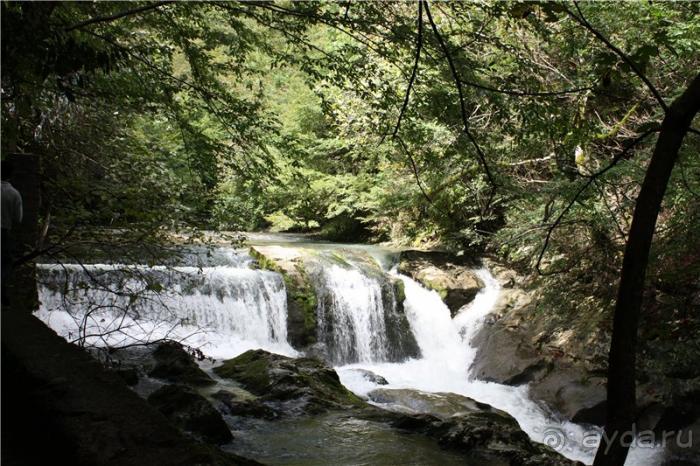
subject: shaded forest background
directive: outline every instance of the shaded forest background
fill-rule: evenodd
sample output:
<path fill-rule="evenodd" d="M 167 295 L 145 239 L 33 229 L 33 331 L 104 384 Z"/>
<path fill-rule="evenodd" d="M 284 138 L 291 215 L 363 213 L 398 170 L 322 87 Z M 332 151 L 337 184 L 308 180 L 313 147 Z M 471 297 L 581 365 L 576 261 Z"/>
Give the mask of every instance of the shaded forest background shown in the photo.
<path fill-rule="evenodd" d="M 683 92 L 700 68 L 700 4 L 689 2 L 580 3 L 560 2 L 433 3 L 425 12 L 422 3 L 289 2 L 99 3 L 2 3 L 2 153 L 30 152 L 42 155 L 43 225 L 42 256 L 70 255 L 84 249 L 118 257 L 135 244 L 159 244 L 173 231 L 238 230 L 309 231 L 337 241 L 390 241 L 397 245 L 488 252 L 529 273 L 542 295 L 537 309 L 553 328 L 570 327 L 586 342 L 589 335 L 605 344 L 610 331 L 617 284 L 634 205 L 665 112 L 652 88 L 670 102 Z M 640 338 L 666 354 L 663 371 L 697 373 L 700 336 L 700 134 L 687 135 L 669 185 L 658 222 L 645 289 Z"/>

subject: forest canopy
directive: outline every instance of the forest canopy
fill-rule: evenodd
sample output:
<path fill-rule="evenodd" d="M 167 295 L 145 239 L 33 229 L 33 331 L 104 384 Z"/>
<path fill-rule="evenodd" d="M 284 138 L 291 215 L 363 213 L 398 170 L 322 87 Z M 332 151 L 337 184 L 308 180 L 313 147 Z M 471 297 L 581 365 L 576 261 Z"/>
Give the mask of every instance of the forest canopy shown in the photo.
<path fill-rule="evenodd" d="M 549 227 L 588 178 L 617 157 L 623 160 L 583 190 L 553 233 L 547 263 L 560 263 L 559 242 L 579 235 L 579 244 L 612 248 L 624 242 L 634 197 L 663 109 L 629 65 L 637 67 L 667 99 L 678 95 L 698 67 L 699 22 L 695 3 L 629 3 L 622 18 L 618 9 L 591 3 L 435 3 L 417 24 L 417 3 L 218 2 L 194 3 L 5 3 L 3 11 L 3 149 L 42 153 L 47 174 L 47 198 L 62 201 L 46 207 L 65 225 L 123 226 L 154 221 L 171 228 L 318 230 L 334 238 L 389 239 L 406 244 L 442 244 L 460 247 L 488 244 L 524 260 L 534 255 Z M 667 200 L 668 228 L 693 231 L 697 167 L 697 138 L 686 145 Z M 629 64 L 580 24 L 584 20 L 624 51 Z"/>

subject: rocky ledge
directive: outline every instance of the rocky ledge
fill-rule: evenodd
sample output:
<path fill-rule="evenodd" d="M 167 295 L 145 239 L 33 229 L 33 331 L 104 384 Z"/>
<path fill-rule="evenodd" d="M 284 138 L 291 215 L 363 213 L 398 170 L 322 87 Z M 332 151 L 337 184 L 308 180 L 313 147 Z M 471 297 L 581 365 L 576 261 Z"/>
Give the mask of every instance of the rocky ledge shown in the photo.
<path fill-rule="evenodd" d="M 504 465 L 568 465 L 575 464 L 544 445 L 532 442 L 510 415 L 487 404 L 481 403 L 467 397 L 451 393 L 429 393 L 407 389 L 382 389 L 374 390 L 368 394 L 369 398 L 380 406 L 384 404 L 398 412 L 391 422 L 394 427 L 414 432 L 419 432 L 437 439 L 441 446 L 463 452 L 467 458 L 473 459 L 477 464 Z"/>
<path fill-rule="evenodd" d="M 472 301 L 484 284 L 473 270 L 477 263 L 463 256 L 457 256 L 442 252 L 409 250 L 401 252 L 398 271 L 403 274 L 411 277 L 426 287 L 436 291 L 441 297 L 450 310 L 453 317 L 464 306 Z"/>

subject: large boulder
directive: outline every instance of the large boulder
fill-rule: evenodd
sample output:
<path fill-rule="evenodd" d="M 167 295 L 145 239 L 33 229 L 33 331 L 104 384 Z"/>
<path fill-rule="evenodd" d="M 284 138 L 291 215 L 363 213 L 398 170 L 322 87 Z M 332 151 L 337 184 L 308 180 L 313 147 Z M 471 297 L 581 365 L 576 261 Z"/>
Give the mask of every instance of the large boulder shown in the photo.
<path fill-rule="evenodd" d="M 211 443 L 222 444 L 232 440 L 231 432 L 218 411 L 202 396 L 187 387 L 180 385 L 165 385 L 153 393 L 148 398 L 148 402 L 172 421 L 177 427 L 194 436 Z"/>
<path fill-rule="evenodd" d="M 292 410 L 307 413 L 321 412 L 331 409 L 341 409 L 364 406 L 364 402 L 342 385 L 336 372 L 320 360 L 312 358 L 291 358 L 261 350 L 250 350 L 234 358 L 226 361 L 220 366 L 214 368 L 214 372 L 221 377 L 236 381 L 252 393 L 259 396 L 262 401 L 295 402 Z"/>
<path fill-rule="evenodd" d="M 474 273 L 473 268 L 476 264 L 464 257 L 441 252 L 417 251 L 409 250 L 401 253 L 398 268 L 399 272 L 411 277 L 426 287 L 436 291 L 441 297 L 454 316 L 464 305 L 469 304 L 484 285 L 483 281 Z"/>
<path fill-rule="evenodd" d="M 464 453 L 477 464 L 486 464 L 500 466 L 541 466 L 545 465 L 560 466 L 577 464 L 560 455 L 545 445 L 533 442 L 519 427 L 516 421 L 504 412 L 496 410 L 491 411 L 477 410 L 442 419 L 429 415 L 402 415 L 392 422 L 394 427 L 425 434 L 437 439 L 441 447 L 457 450 Z"/>
<path fill-rule="evenodd" d="M 567 418 L 578 422 L 603 426 L 605 422 L 605 404 L 606 396 L 605 379 L 602 373 L 590 371 L 584 366 L 542 351 L 532 343 L 532 338 L 527 332 L 526 327 L 505 325 L 503 321 L 487 323 L 471 342 L 478 350 L 471 370 L 472 376 L 478 379 L 509 385 L 529 384 L 531 398 L 538 401 Z"/>
<path fill-rule="evenodd" d="M 388 389 L 383 388 L 374 390 L 368 394 L 369 399 L 379 406 L 384 405 L 393 411 L 403 413 L 392 418 L 391 422 L 395 427 L 422 433 L 436 438 L 442 447 L 460 450 L 476 460 L 476 464 L 484 463 L 498 465 L 571 465 L 571 462 L 560 456 L 548 447 L 531 441 L 526 433 L 521 430 L 516 420 L 505 412 L 467 397 L 452 393 L 431 393 L 408 389 Z"/>
<path fill-rule="evenodd" d="M 388 405 L 393 411 L 415 414 L 430 414 L 439 418 L 444 419 L 457 415 L 475 412 L 494 412 L 499 411 L 487 404 L 481 403 L 467 397 L 453 393 L 432 393 L 411 389 L 393 389 L 379 388 L 368 393 L 368 397 L 373 403 Z"/>
<path fill-rule="evenodd" d="M 194 386 L 203 386 L 212 385 L 215 383 L 196 363 L 190 354 L 186 351 L 182 345 L 176 342 L 165 342 L 158 345 L 152 354 L 156 365 L 149 371 L 149 376 L 175 383 L 179 383 Z"/>

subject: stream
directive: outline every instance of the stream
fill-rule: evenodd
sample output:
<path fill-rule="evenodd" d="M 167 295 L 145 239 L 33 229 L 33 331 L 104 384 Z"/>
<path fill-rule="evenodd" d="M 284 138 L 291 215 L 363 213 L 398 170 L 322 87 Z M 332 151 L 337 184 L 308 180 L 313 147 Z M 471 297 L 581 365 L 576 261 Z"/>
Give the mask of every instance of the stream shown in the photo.
<path fill-rule="evenodd" d="M 377 402 L 370 393 L 377 388 L 418 390 L 435 399 L 449 400 L 450 394 L 462 395 L 510 413 L 532 440 L 547 444 L 566 457 L 591 465 L 599 437 L 599 431 L 563 420 L 529 397 L 527 384 L 516 387 L 476 380 L 470 369 L 477 351 L 469 343 L 499 299 L 500 285 L 486 268 L 474 270 L 486 286 L 453 318 L 438 294 L 396 271 L 398 252 L 378 246 L 316 242 L 299 235 L 249 234 L 249 244 L 275 248 L 291 254 L 301 251 L 316 256 L 319 266 L 313 276 L 319 297 L 317 334 L 320 354 L 335 367 L 344 386 L 381 408 L 411 413 L 430 412 L 431 405 L 412 399 Z M 245 250 L 220 247 L 210 251 L 193 247 L 176 266 L 150 266 L 135 264 L 42 264 L 38 266 L 40 308 L 36 315 L 69 341 L 101 346 L 123 346 L 166 337 L 180 340 L 216 360 L 228 359 L 254 347 L 293 357 L 301 355 L 287 341 L 287 299 L 281 274 L 249 268 L 253 260 Z M 227 449 L 269 464 L 305 465 L 340 464 L 466 464 L 463 455 L 441 449 L 436 442 L 417 434 L 401 433 L 380 422 L 361 420 L 337 413 L 272 421 L 227 418 L 235 439 Z M 382 280 L 401 280 L 405 294 L 403 308 L 411 333 L 406 335 L 391 327 L 399 303 L 386 293 Z M 662 462 L 663 449 L 637 448 L 631 450 L 626 465 L 654 465 Z M 355 258 L 353 254 L 371 256 L 385 276 L 381 279 Z M 380 386 L 363 376 L 363 369 L 383 377 L 388 383 Z M 337 264 L 336 255 L 343 255 L 345 264 Z M 418 354 L 410 348 L 417 343 Z"/>

